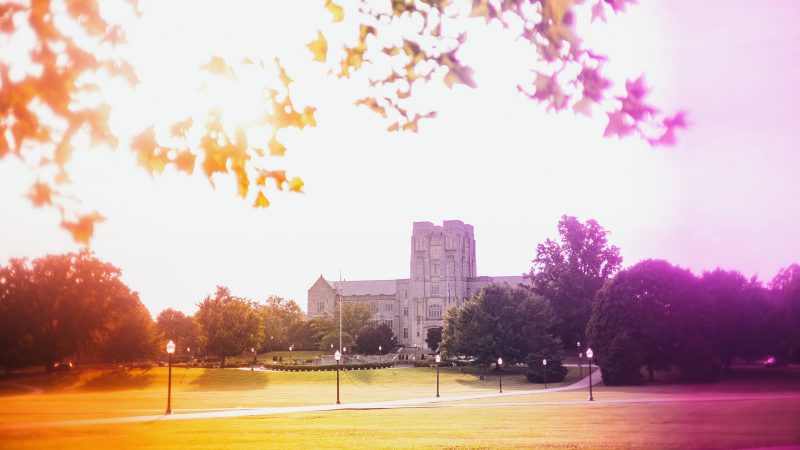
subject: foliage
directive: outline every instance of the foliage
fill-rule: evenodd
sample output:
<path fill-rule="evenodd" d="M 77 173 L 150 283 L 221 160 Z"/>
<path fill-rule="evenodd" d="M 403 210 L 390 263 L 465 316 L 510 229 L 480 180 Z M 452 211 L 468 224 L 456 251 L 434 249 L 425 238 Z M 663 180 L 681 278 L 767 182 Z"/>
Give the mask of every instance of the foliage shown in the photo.
<path fill-rule="evenodd" d="M 160 335 L 161 340 L 165 343 L 171 340 L 176 344 L 176 354 L 178 355 L 186 353 L 190 354 L 194 353 L 191 349 L 199 350 L 199 330 L 194 318 L 172 308 L 168 308 L 159 313 L 156 319 L 156 327 Z"/>
<path fill-rule="evenodd" d="M 427 331 L 427 335 L 425 341 L 430 349 L 435 352 L 437 351 L 442 338 L 442 329 L 437 327 L 433 328 L 429 328 Z"/>
<path fill-rule="evenodd" d="M 134 359 L 145 356 L 152 350 L 148 347 L 151 325 L 149 316 L 136 295 L 120 279 L 120 270 L 112 265 L 96 258 L 91 252 L 85 250 L 81 252 L 46 256 L 29 262 L 23 259 L 12 259 L 7 266 L 0 267 L 0 341 L 2 347 L 0 365 L 11 366 L 43 364 L 50 368 L 55 361 L 83 356 Z M 115 349 L 118 353 L 114 356 L 103 350 Z M 139 343 L 131 342 L 134 336 L 144 340 Z"/>
<path fill-rule="evenodd" d="M 355 342 L 357 351 L 366 354 L 378 354 L 384 352 L 388 352 L 392 350 L 394 345 L 393 338 L 394 335 L 391 327 L 383 323 L 377 324 L 373 323 L 366 326 L 359 331 Z M 380 345 L 382 350 L 378 350 Z"/>
<path fill-rule="evenodd" d="M 507 364 L 524 362 L 529 354 L 538 349 L 534 346 L 545 342 L 550 343 L 549 330 L 555 320 L 549 301 L 523 288 L 511 287 L 506 284 L 493 284 L 484 287 L 471 297 L 460 307 L 450 309 L 445 317 L 440 352 L 447 357 L 462 355 L 475 356 L 477 364 L 488 365 L 501 356 Z"/>
<path fill-rule="evenodd" d="M 528 356 L 526 363 L 528 367 L 527 380 L 536 384 L 545 382 L 545 369 L 547 382 L 560 382 L 564 380 L 568 372 L 567 368 L 563 366 L 563 353 L 561 347 L 561 342 L 556 338 L 549 334 L 537 336 L 537 340 L 533 344 L 533 349 Z M 547 360 L 546 368 L 542 361 Z"/>
<path fill-rule="evenodd" d="M 769 284 L 776 302 L 776 306 L 768 322 L 775 327 L 774 338 L 776 349 L 781 353 L 779 357 L 789 358 L 793 355 L 795 361 L 800 361 L 800 329 L 797 325 L 800 321 L 800 265 L 794 263 L 786 268 L 782 268 Z"/>
<path fill-rule="evenodd" d="M 288 330 L 288 339 L 292 344 L 296 350 L 314 350 L 319 348 L 320 344 L 320 340 L 317 331 L 315 322 L 311 321 L 301 321 L 290 326 Z"/>
<path fill-rule="evenodd" d="M 592 218 L 582 224 L 576 217 L 563 215 L 557 226 L 561 242 L 549 239 L 538 245 L 532 268 L 526 278 L 531 281 L 533 292 L 550 300 L 557 317 L 555 332 L 569 348 L 584 339 L 584 334 L 591 312 L 591 304 L 598 290 L 602 287 L 603 283 L 618 271 L 622 261 L 619 248 L 608 244 L 607 239 L 608 232 Z"/>
<path fill-rule="evenodd" d="M 356 339 L 363 329 L 369 325 L 373 316 L 373 311 L 371 305 L 349 302 L 342 303 L 342 319 L 341 323 L 342 329 L 341 337 L 342 341 L 342 347 L 352 348 L 356 343 Z M 339 318 L 340 314 L 339 308 L 336 308 L 332 319 L 322 318 L 317 320 L 315 327 L 320 338 L 319 350 L 329 350 L 332 343 L 334 349 L 339 349 L 339 344 L 340 332 L 339 328 L 340 322 Z"/>
<path fill-rule="evenodd" d="M 338 366 L 339 370 L 363 370 L 389 368 L 395 364 L 389 360 L 385 362 L 380 362 L 357 364 L 343 364 L 338 365 L 334 364 L 320 365 L 298 365 L 294 364 L 290 365 L 282 364 L 265 364 L 264 368 L 272 370 L 298 372 L 327 371 L 336 370 Z"/>
<path fill-rule="evenodd" d="M 289 330 L 304 321 L 304 314 L 302 310 L 296 302 L 292 300 L 287 300 L 279 296 L 271 295 L 265 301 L 263 305 L 259 305 L 258 310 L 262 318 L 264 327 L 263 331 L 265 338 L 263 350 L 287 349 L 296 342 L 290 341 Z"/>
<path fill-rule="evenodd" d="M 88 136 L 91 146 L 128 147 L 151 176 L 162 172 L 169 166 L 191 175 L 197 168 L 213 184 L 214 175 L 229 175 L 236 180 L 237 193 L 258 208 L 269 206 L 267 192 L 273 181 L 275 189 L 302 193 L 303 181 L 264 159 L 268 156 L 282 157 L 287 150 L 280 140 L 282 131 L 317 125 L 314 106 L 296 107 L 292 100 L 292 79 L 280 61 L 255 61 L 248 58 L 233 62 L 214 55 L 200 68 L 206 73 L 206 85 L 234 84 L 244 78 L 260 80 L 261 108 L 259 116 L 241 123 L 229 123 L 216 106 L 202 111 L 188 111 L 175 123 L 149 125 L 129 142 L 119 142 L 108 125 L 114 106 L 104 102 L 108 82 L 122 78 L 133 86 L 138 82 L 134 68 L 120 57 L 117 47 L 126 40 L 122 22 L 137 15 L 137 0 L 131 0 L 128 14 L 113 22 L 98 0 L 69 1 L 63 9 L 58 2 L 34 0 L 29 3 L 11 3 L 0 5 L 0 36 L 13 43 L 30 41 L 30 60 L 0 59 L 0 159 L 12 154 L 27 161 L 36 179 L 28 195 L 35 206 L 52 206 L 61 213 L 61 224 L 77 242 L 88 243 L 102 215 L 94 211 L 82 211 L 70 190 L 69 164 L 74 147 Z M 437 111 L 421 109 L 417 92 L 427 83 L 476 87 L 472 69 L 461 58 L 460 49 L 471 37 L 471 28 L 501 25 L 507 34 L 531 45 L 531 77 L 515 83 L 521 95 L 546 104 L 548 109 L 561 111 L 569 107 L 582 114 L 591 114 L 592 106 L 598 104 L 608 117 L 605 136 L 639 135 L 653 145 L 669 145 L 675 141 L 675 129 L 686 125 L 683 113 L 661 117 L 656 108 L 646 102 L 647 88 L 642 77 L 626 81 L 615 97 L 609 95 L 613 83 L 601 73 L 607 58 L 582 46 L 576 27 L 577 10 L 591 8 L 592 19 L 605 20 L 606 11 L 621 12 L 631 0 L 591 0 L 591 6 L 573 0 L 427 1 L 355 2 L 341 6 L 330 0 L 326 2 L 332 21 L 308 46 L 314 61 L 337 66 L 336 75 L 358 81 L 366 96 L 356 102 L 385 117 L 389 131 L 417 131 L 420 119 L 435 117 Z M 335 29 L 356 41 L 328 42 Z M 269 139 L 252 139 L 247 132 L 255 130 L 269 131 Z"/>
<path fill-rule="evenodd" d="M 252 347 L 258 348 L 264 339 L 262 318 L 258 313 L 255 303 L 250 300 L 233 296 L 228 288 L 218 285 L 214 297 L 208 296 L 198 304 L 199 308 L 195 316 L 200 329 L 202 342 L 206 352 L 219 356 L 224 367 L 226 358 L 244 353 Z"/>

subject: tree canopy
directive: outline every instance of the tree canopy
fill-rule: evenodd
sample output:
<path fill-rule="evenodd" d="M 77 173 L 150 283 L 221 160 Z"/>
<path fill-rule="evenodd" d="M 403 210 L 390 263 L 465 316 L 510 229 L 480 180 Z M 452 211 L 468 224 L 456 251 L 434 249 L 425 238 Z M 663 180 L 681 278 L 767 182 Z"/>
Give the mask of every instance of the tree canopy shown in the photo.
<path fill-rule="evenodd" d="M 538 244 L 532 268 L 526 278 L 530 280 L 532 291 L 550 300 L 557 319 L 555 331 L 565 345 L 571 348 L 584 339 L 584 334 L 591 312 L 592 301 L 604 282 L 617 272 L 622 262 L 619 248 L 608 244 L 607 239 L 608 232 L 592 218 L 583 223 L 573 216 L 563 215 L 558 223 L 559 240 L 548 239 L 543 243 Z"/>
<path fill-rule="evenodd" d="M 560 343 L 548 333 L 554 322 L 554 315 L 549 301 L 523 288 L 510 286 L 506 284 L 492 284 L 482 288 L 460 307 L 450 308 L 445 317 L 439 349 L 446 356 L 468 355 L 474 357 L 479 365 L 488 365 L 501 356 L 507 364 L 527 362 L 527 357 L 541 345 L 560 347 Z"/>
<path fill-rule="evenodd" d="M 7 266 L 0 267 L 0 364 L 7 368 L 43 364 L 49 369 L 53 363 L 66 358 L 116 361 L 138 359 L 152 354 L 155 337 L 151 317 L 138 298 L 120 279 L 121 271 L 114 266 L 98 259 L 90 252 L 85 250 L 81 252 L 47 256 L 30 261 L 23 259 L 12 259 Z"/>
<path fill-rule="evenodd" d="M 261 347 L 264 337 L 262 318 L 258 313 L 254 303 L 250 300 L 244 298 L 233 296 L 228 288 L 219 285 L 213 297 L 209 296 L 199 303 L 195 317 L 200 328 L 203 345 L 206 351 L 221 358 L 221 364 L 224 368 L 226 358 L 245 353 L 248 349 Z"/>
<path fill-rule="evenodd" d="M 36 179 L 28 194 L 33 205 L 55 207 L 61 215 L 61 224 L 77 242 L 88 243 L 102 215 L 77 201 L 70 189 L 69 163 L 76 146 L 123 148 L 134 153 L 142 167 L 155 176 L 169 166 L 190 175 L 197 170 L 211 181 L 215 174 L 234 178 L 238 195 L 258 207 L 268 207 L 272 189 L 302 192 L 304 184 L 300 177 L 289 176 L 281 164 L 264 156 L 282 157 L 288 150 L 280 138 L 282 130 L 316 126 L 316 107 L 296 107 L 293 102 L 292 69 L 278 61 L 242 60 L 230 61 L 212 54 L 201 68 L 209 83 L 236 83 L 247 77 L 261 81 L 254 96 L 264 92 L 259 116 L 244 123 L 228 124 L 215 106 L 201 111 L 188 111 L 175 123 L 152 123 L 127 143 L 112 132 L 108 121 L 116 105 L 107 102 L 106 89 L 111 80 L 123 80 L 133 86 L 138 83 L 136 68 L 122 57 L 118 47 L 126 41 L 126 25 L 139 16 L 138 1 L 130 0 L 125 13 L 109 14 L 110 3 L 93 0 L 68 2 L 65 9 L 48 0 L 32 0 L 29 4 L 8 2 L 0 6 L 0 33 L 7 41 L 30 49 L 29 58 L 0 57 L 0 159 L 15 156 L 27 162 Z M 430 0 L 373 2 L 325 0 L 331 22 L 309 38 L 308 57 L 319 62 L 320 76 L 333 75 L 358 84 L 365 96 L 356 102 L 385 118 L 388 131 L 418 132 L 420 120 L 436 117 L 436 111 L 420 106 L 419 95 L 427 83 L 475 88 L 473 70 L 463 60 L 460 49 L 473 36 L 472 29 L 500 24 L 506 33 L 530 46 L 530 77 L 515 84 L 520 94 L 553 110 L 590 114 L 594 106 L 608 116 L 604 136 L 638 135 L 653 145 L 669 145 L 675 141 L 675 129 L 686 125 L 683 113 L 664 115 L 646 101 L 648 90 L 643 77 L 612 81 L 602 73 L 607 60 L 599 51 L 584 47 L 578 31 L 578 16 L 590 15 L 592 20 L 605 20 L 606 14 L 622 12 L 632 0 L 593 0 L 585 3 L 572 0 Z M 256 129 L 269 131 L 268 139 L 253 139 L 248 132 Z"/>

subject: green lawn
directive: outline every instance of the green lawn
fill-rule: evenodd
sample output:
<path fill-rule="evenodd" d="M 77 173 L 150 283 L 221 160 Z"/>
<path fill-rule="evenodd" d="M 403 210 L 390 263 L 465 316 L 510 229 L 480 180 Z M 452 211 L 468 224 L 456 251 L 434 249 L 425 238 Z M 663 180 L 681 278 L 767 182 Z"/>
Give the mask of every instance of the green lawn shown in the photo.
<path fill-rule="evenodd" d="M 738 372 L 722 383 L 702 385 L 658 383 L 636 387 L 596 387 L 594 403 L 586 402 L 586 391 L 571 391 L 462 401 L 411 409 L 377 410 L 348 410 L 234 418 L 9 430 L 0 430 L 0 447 L 5 448 L 336 448 L 408 448 L 413 447 L 490 448 L 726 448 L 800 444 L 800 372 L 788 370 Z M 12 381 L 43 387 L 45 394 L 20 395 L 17 388 L 0 389 L 0 424 L 72 419 L 156 414 L 166 406 L 166 369 L 159 368 L 146 371 L 80 372 L 16 379 Z M 335 372 L 286 373 L 212 369 L 181 369 L 173 371 L 173 405 L 176 415 L 193 408 L 207 408 L 331 404 L 335 399 Z M 435 369 L 388 369 L 342 372 L 342 403 L 432 396 L 435 391 Z M 441 395 L 497 392 L 497 379 L 492 373 L 483 382 L 475 375 L 450 369 L 441 371 Z M 540 387 L 527 382 L 522 375 L 503 376 L 503 392 Z M 634 403 L 608 403 L 607 401 L 638 400 Z M 564 401 L 577 403 L 541 404 Z"/>

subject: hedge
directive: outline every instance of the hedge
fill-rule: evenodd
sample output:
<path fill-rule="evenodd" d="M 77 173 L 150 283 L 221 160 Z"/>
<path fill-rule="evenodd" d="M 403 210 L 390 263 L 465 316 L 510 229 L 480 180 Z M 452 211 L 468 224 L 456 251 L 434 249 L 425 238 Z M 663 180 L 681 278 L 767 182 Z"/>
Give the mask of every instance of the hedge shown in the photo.
<path fill-rule="evenodd" d="M 265 364 L 262 366 L 266 369 L 282 371 L 298 372 L 309 371 L 327 371 L 336 370 L 337 366 L 341 370 L 365 370 L 387 368 L 393 367 L 394 363 L 390 361 L 391 362 L 357 364 L 339 365 L 334 364 L 324 365 L 296 365 L 274 364 Z"/>

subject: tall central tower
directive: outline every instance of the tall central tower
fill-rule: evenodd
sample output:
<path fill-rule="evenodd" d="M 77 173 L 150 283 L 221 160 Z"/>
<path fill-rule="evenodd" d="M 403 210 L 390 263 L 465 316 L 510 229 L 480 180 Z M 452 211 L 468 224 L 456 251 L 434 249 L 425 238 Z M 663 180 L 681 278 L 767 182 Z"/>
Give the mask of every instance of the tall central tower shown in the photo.
<path fill-rule="evenodd" d="M 407 304 L 403 306 L 408 309 L 409 315 L 404 317 L 404 322 L 410 325 L 410 335 L 407 340 L 424 347 L 428 329 L 441 327 L 445 311 L 452 306 L 460 306 L 467 295 L 467 279 L 476 277 L 477 271 L 475 255 L 475 243 L 473 226 L 457 220 L 443 222 L 442 227 L 429 222 L 414 222 L 411 241 L 410 275 L 408 283 Z"/>

